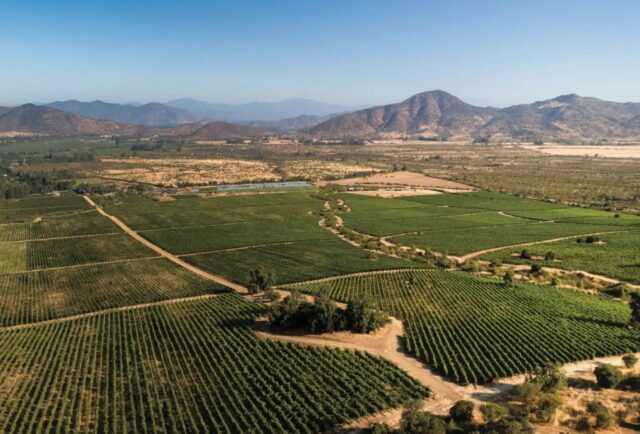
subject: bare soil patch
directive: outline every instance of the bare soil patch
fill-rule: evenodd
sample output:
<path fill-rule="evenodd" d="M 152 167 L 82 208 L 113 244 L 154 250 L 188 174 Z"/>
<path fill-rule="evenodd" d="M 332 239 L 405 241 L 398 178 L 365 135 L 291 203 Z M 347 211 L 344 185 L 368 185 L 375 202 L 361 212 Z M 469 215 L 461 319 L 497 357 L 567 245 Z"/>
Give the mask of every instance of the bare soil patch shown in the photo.
<path fill-rule="evenodd" d="M 354 194 L 386 198 L 403 197 L 412 196 L 429 195 L 433 195 L 442 194 L 442 192 L 434 190 L 419 188 L 409 188 L 407 189 L 391 189 L 369 190 L 357 191 L 351 192 Z"/>
<path fill-rule="evenodd" d="M 529 145 L 525 145 L 521 148 L 532 151 L 537 151 L 545 154 L 561 156 L 587 156 L 607 158 L 640 158 L 640 145 L 621 145 L 617 146 L 609 145 L 577 146 L 549 145 L 539 146 Z"/>
<path fill-rule="evenodd" d="M 385 186 L 394 185 L 420 187 L 450 191 L 471 191 L 476 189 L 472 186 L 439 178 L 435 178 L 418 173 L 406 171 L 397 171 L 399 172 L 384 173 L 363 177 L 352 178 L 334 181 L 330 181 L 330 183 L 349 186 L 358 185 L 372 185 Z"/>

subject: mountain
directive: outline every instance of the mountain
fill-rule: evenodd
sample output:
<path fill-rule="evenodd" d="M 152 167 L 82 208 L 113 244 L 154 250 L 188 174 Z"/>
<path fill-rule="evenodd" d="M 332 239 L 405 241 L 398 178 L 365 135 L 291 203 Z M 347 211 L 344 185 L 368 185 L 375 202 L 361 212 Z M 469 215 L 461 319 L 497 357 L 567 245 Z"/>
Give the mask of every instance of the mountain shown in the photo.
<path fill-rule="evenodd" d="M 219 121 L 214 121 L 204 125 L 191 134 L 190 137 L 196 140 L 219 140 L 257 137 L 265 135 L 268 131 L 263 128 L 233 124 Z"/>
<path fill-rule="evenodd" d="M 183 109 L 204 116 L 235 123 L 249 123 L 253 121 L 262 121 L 269 122 L 296 117 L 301 115 L 316 116 L 324 116 L 332 113 L 343 112 L 349 108 L 341 106 L 323 103 L 306 99 L 289 99 L 274 103 L 254 102 L 239 105 L 225 104 L 214 104 L 188 98 L 167 101 L 166 105 Z"/>
<path fill-rule="evenodd" d="M 309 115 L 302 115 L 291 118 L 284 119 L 276 121 L 255 121 L 247 124 L 251 126 L 267 128 L 276 131 L 298 131 L 311 128 L 336 116 L 340 115 L 340 113 L 336 113 L 323 116 Z"/>
<path fill-rule="evenodd" d="M 435 90 L 415 95 L 399 103 L 365 109 L 332 118 L 310 129 L 310 134 L 329 137 L 391 136 L 415 134 L 452 138 L 470 137 L 474 131 L 490 120 L 499 109 L 478 107 L 467 104 L 450 94 L 440 90 Z"/>
<path fill-rule="evenodd" d="M 611 102 L 589 97 L 583 97 L 571 94 L 529 104 L 517 105 L 500 110 L 490 121 L 476 132 L 477 137 L 490 137 L 495 140 L 504 139 L 552 139 L 575 140 L 589 139 L 594 140 L 614 138 L 627 138 L 640 137 L 640 123 L 637 118 L 640 114 L 640 103 L 623 103 Z"/>
<path fill-rule="evenodd" d="M 431 91 L 418 94 L 400 103 L 366 109 L 335 117 L 319 124 L 309 130 L 310 134 L 323 137 L 395 137 L 424 135 L 466 140 L 481 138 L 493 141 L 514 140 L 558 140 L 571 141 L 613 139 L 625 139 L 636 140 L 640 138 L 640 104 L 611 102 L 589 97 L 583 97 L 573 94 L 527 104 L 523 104 L 500 109 L 470 105 L 443 91 Z"/>
<path fill-rule="evenodd" d="M 0 106 L 0 116 L 5 113 L 11 110 L 11 108 L 9 107 L 4 107 Z"/>
<path fill-rule="evenodd" d="M 84 117 L 45 106 L 39 106 L 32 104 L 26 104 L 11 109 L 0 115 L 0 131 L 10 131 L 63 136 L 84 135 L 121 134 L 135 134 L 135 127 L 124 125 L 111 121 L 98 120 Z"/>
<path fill-rule="evenodd" d="M 150 103 L 142 105 L 106 103 L 101 101 L 87 102 L 82 102 L 74 100 L 58 101 L 48 104 L 49 106 L 60 110 L 95 119 L 115 121 L 119 123 L 161 127 L 176 126 L 188 123 L 196 123 L 203 120 L 203 116 L 196 115 L 186 110 L 157 103 Z"/>

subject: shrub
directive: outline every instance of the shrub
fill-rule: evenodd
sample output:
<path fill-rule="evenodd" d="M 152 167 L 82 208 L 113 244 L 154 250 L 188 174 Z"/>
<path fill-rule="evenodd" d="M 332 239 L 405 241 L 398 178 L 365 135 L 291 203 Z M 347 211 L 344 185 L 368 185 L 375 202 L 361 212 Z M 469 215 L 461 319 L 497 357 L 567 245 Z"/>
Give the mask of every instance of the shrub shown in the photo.
<path fill-rule="evenodd" d="M 550 393 L 566 389 L 568 382 L 565 374 L 558 365 L 548 365 L 541 368 L 536 368 L 530 375 L 527 381 L 538 386 L 541 392 Z"/>
<path fill-rule="evenodd" d="M 473 414 L 474 406 L 473 402 L 466 400 L 460 400 L 455 403 L 450 409 L 449 413 L 453 421 L 460 424 L 469 424 L 473 419 Z"/>
<path fill-rule="evenodd" d="M 587 404 L 587 412 L 595 417 L 595 422 L 592 428 L 599 429 L 606 429 L 612 426 L 615 420 L 608 408 L 598 401 L 594 401 Z"/>
<path fill-rule="evenodd" d="M 531 255 L 528 249 L 523 249 L 520 254 L 520 258 L 525 259 L 531 259 Z"/>
<path fill-rule="evenodd" d="M 603 388 L 610 388 L 615 389 L 622 380 L 623 378 L 622 372 L 614 366 L 609 364 L 602 364 L 595 368 L 594 372 L 598 385 Z"/>
<path fill-rule="evenodd" d="M 508 409 L 500 405 L 492 403 L 488 403 L 480 406 L 480 412 L 482 413 L 484 421 L 488 423 L 494 423 L 498 422 L 504 418 L 508 415 Z"/>
<path fill-rule="evenodd" d="M 402 434 L 419 434 L 423 433 L 436 434 L 446 434 L 447 430 L 447 427 L 444 421 L 437 417 L 428 413 L 421 411 L 422 405 L 420 401 L 413 401 L 407 405 L 401 416 L 401 421 L 400 425 Z"/>
<path fill-rule="evenodd" d="M 261 268 L 250 270 L 247 288 L 251 294 L 265 291 L 270 288 L 275 282 L 275 275 L 270 271 L 265 270 Z"/>
<path fill-rule="evenodd" d="M 357 333 L 368 333 L 377 329 L 390 322 L 389 316 L 383 312 L 374 310 L 370 308 L 368 302 L 365 300 L 362 299 L 349 302 L 345 313 L 346 327 L 350 330 Z"/>
<path fill-rule="evenodd" d="M 555 260 L 556 256 L 555 252 L 551 251 L 548 251 L 545 255 L 545 261 L 551 261 Z"/>
<path fill-rule="evenodd" d="M 599 241 L 599 237 L 595 236 L 588 236 L 585 238 L 585 242 L 588 243 L 594 243 Z"/>
<path fill-rule="evenodd" d="M 515 283 L 515 275 L 514 271 L 510 269 L 505 273 L 503 278 L 504 284 L 508 287 L 513 287 Z"/>
<path fill-rule="evenodd" d="M 281 296 L 280 297 L 280 293 L 272 288 L 270 288 L 264 292 L 264 296 L 266 297 L 268 301 L 274 302 L 279 300 Z"/>
<path fill-rule="evenodd" d="M 541 272 L 542 270 L 542 268 L 540 264 L 535 263 L 531 265 L 531 267 L 530 271 L 532 274 L 536 274 Z"/>
<path fill-rule="evenodd" d="M 634 354 L 630 353 L 625 355 L 624 355 L 622 359 L 626 368 L 631 368 L 636 365 L 638 361 L 638 357 Z"/>
<path fill-rule="evenodd" d="M 533 413 L 536 421 L 540 423 L 547 423 L 551 421 L 556 412 L 558 408 L 562 403 L 561 398 L 554 394 L 548 393 L 542 395 L 533 408 Z"/>

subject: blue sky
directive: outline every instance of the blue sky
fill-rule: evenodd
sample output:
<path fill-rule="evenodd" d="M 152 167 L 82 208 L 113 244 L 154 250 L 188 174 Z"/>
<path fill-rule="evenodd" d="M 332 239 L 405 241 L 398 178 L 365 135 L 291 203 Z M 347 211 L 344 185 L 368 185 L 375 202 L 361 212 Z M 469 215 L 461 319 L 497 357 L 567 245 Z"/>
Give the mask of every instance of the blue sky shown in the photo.
<path fill-rule="evenodd" d="M 395 102 L 423 90 L 444 89 L 472 103 L 499 105 L 529 102 L 571 92 L 620 101 L 640 101 L 640 0 L 443 0 L 439 1 L 317 0 L 280 1 L 120 0 L 8 0 L 0 2 L 0 104 L 14 105 L 26 102 L 65 99 L 124 101 L 163 101 L 188 96 L 213 102 L 241 103 L 255 100 L 274 101 L 295 96 L 354 106 Z"/>

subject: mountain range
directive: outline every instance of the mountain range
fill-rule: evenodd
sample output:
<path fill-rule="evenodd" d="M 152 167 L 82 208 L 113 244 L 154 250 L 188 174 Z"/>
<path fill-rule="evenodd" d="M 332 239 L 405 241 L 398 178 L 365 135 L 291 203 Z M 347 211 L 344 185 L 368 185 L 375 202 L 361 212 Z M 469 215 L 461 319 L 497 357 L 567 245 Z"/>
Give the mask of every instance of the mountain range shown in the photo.
<path fill-rule="evenodd" d="M 49 106 L 60 110 L 95 119 L 104 120 L 111 120 L 119 123 L 139 125 L 165 127 L 176 126 L 188 123 L 197 123 L 207 119 L 206 117 L 194 114 L 186 110 L 157 103 L 150 103 L 142 105 L 120 104 L 101 102 L 103 101 L 84 102 L 73 100 L 66 101 L 58 101 L 48 104 Z"/>
<path fill-rule="evenodd" d="M 257 121 L 272 122 L 297 117 L 302 115 L 311 116 L 325 116 L 332 113 L 342 113 L 350 109 L 347 107 L 324 103 L 307 99 L 295 98 L 272 103 L 262 102 L 254 102 L 236 105 L 228 104 L 213 104 L 189 98 L 184 98 L 167 102 L 166 105 L 186 110 L 199 115 L 235 123 L 249 123 Z"/>
<path fill-rule="evenodd" d="M 417 94 L 399 103 L 375 107 L 339 115 L 301 115 L 277 121 L 247 122 L 243 125 L 211 120 L 184 110 L 151 103 L 139 106 L 68 102 L 52 104 L 66 109 L 90 113 L 91 117 L 60 110 L 50 105 L 43 106 L 28 104 L 13 108 L 0 107 L 0 132 L 19 132 L 62 136 L 85 135 L 114 135 L 179 136 L 205 140 L 261 136 L 271 131 L 291 131 L 306 128 L 300 134 L 319 138 L 370 137 L 392 138 L 399 137 L 423 137 L 452 140 L 511 141 L 562 140 L 568 142 L 610 140 L 640 141 L 640 103 L 618 103 L 573 94 L 542 101 L 503 108 L 473 106 L 444 91 L 437 90 Z M 100 109 L 108 110 L 112 118 L 118 114 L 119 121 L 98 119 L 92 117 L 108 117 Z M 133 125 L 137 122 L 148 125 Z M 179 125 L 170 128 L 164 125 Z"/>
<path fill-rule="evenodd" d="M 503 109 L 473 106 L 444 91 L 436 90 L 415 95 L 399 103 L 374 107 L 334 117 L 307 130 L 311 135 L 325 137 L 387 137 L 424 136 L 454 140 L 478 139 L 495 141 L 508 140 L 565 140 L 570 141 L 612 139 L 640 140 L 640 103 L 623 103 L 611 102 L 589 97 L 582 97 L 574 94 L 561 96 L 552 99 L 508 107 Z"/>

